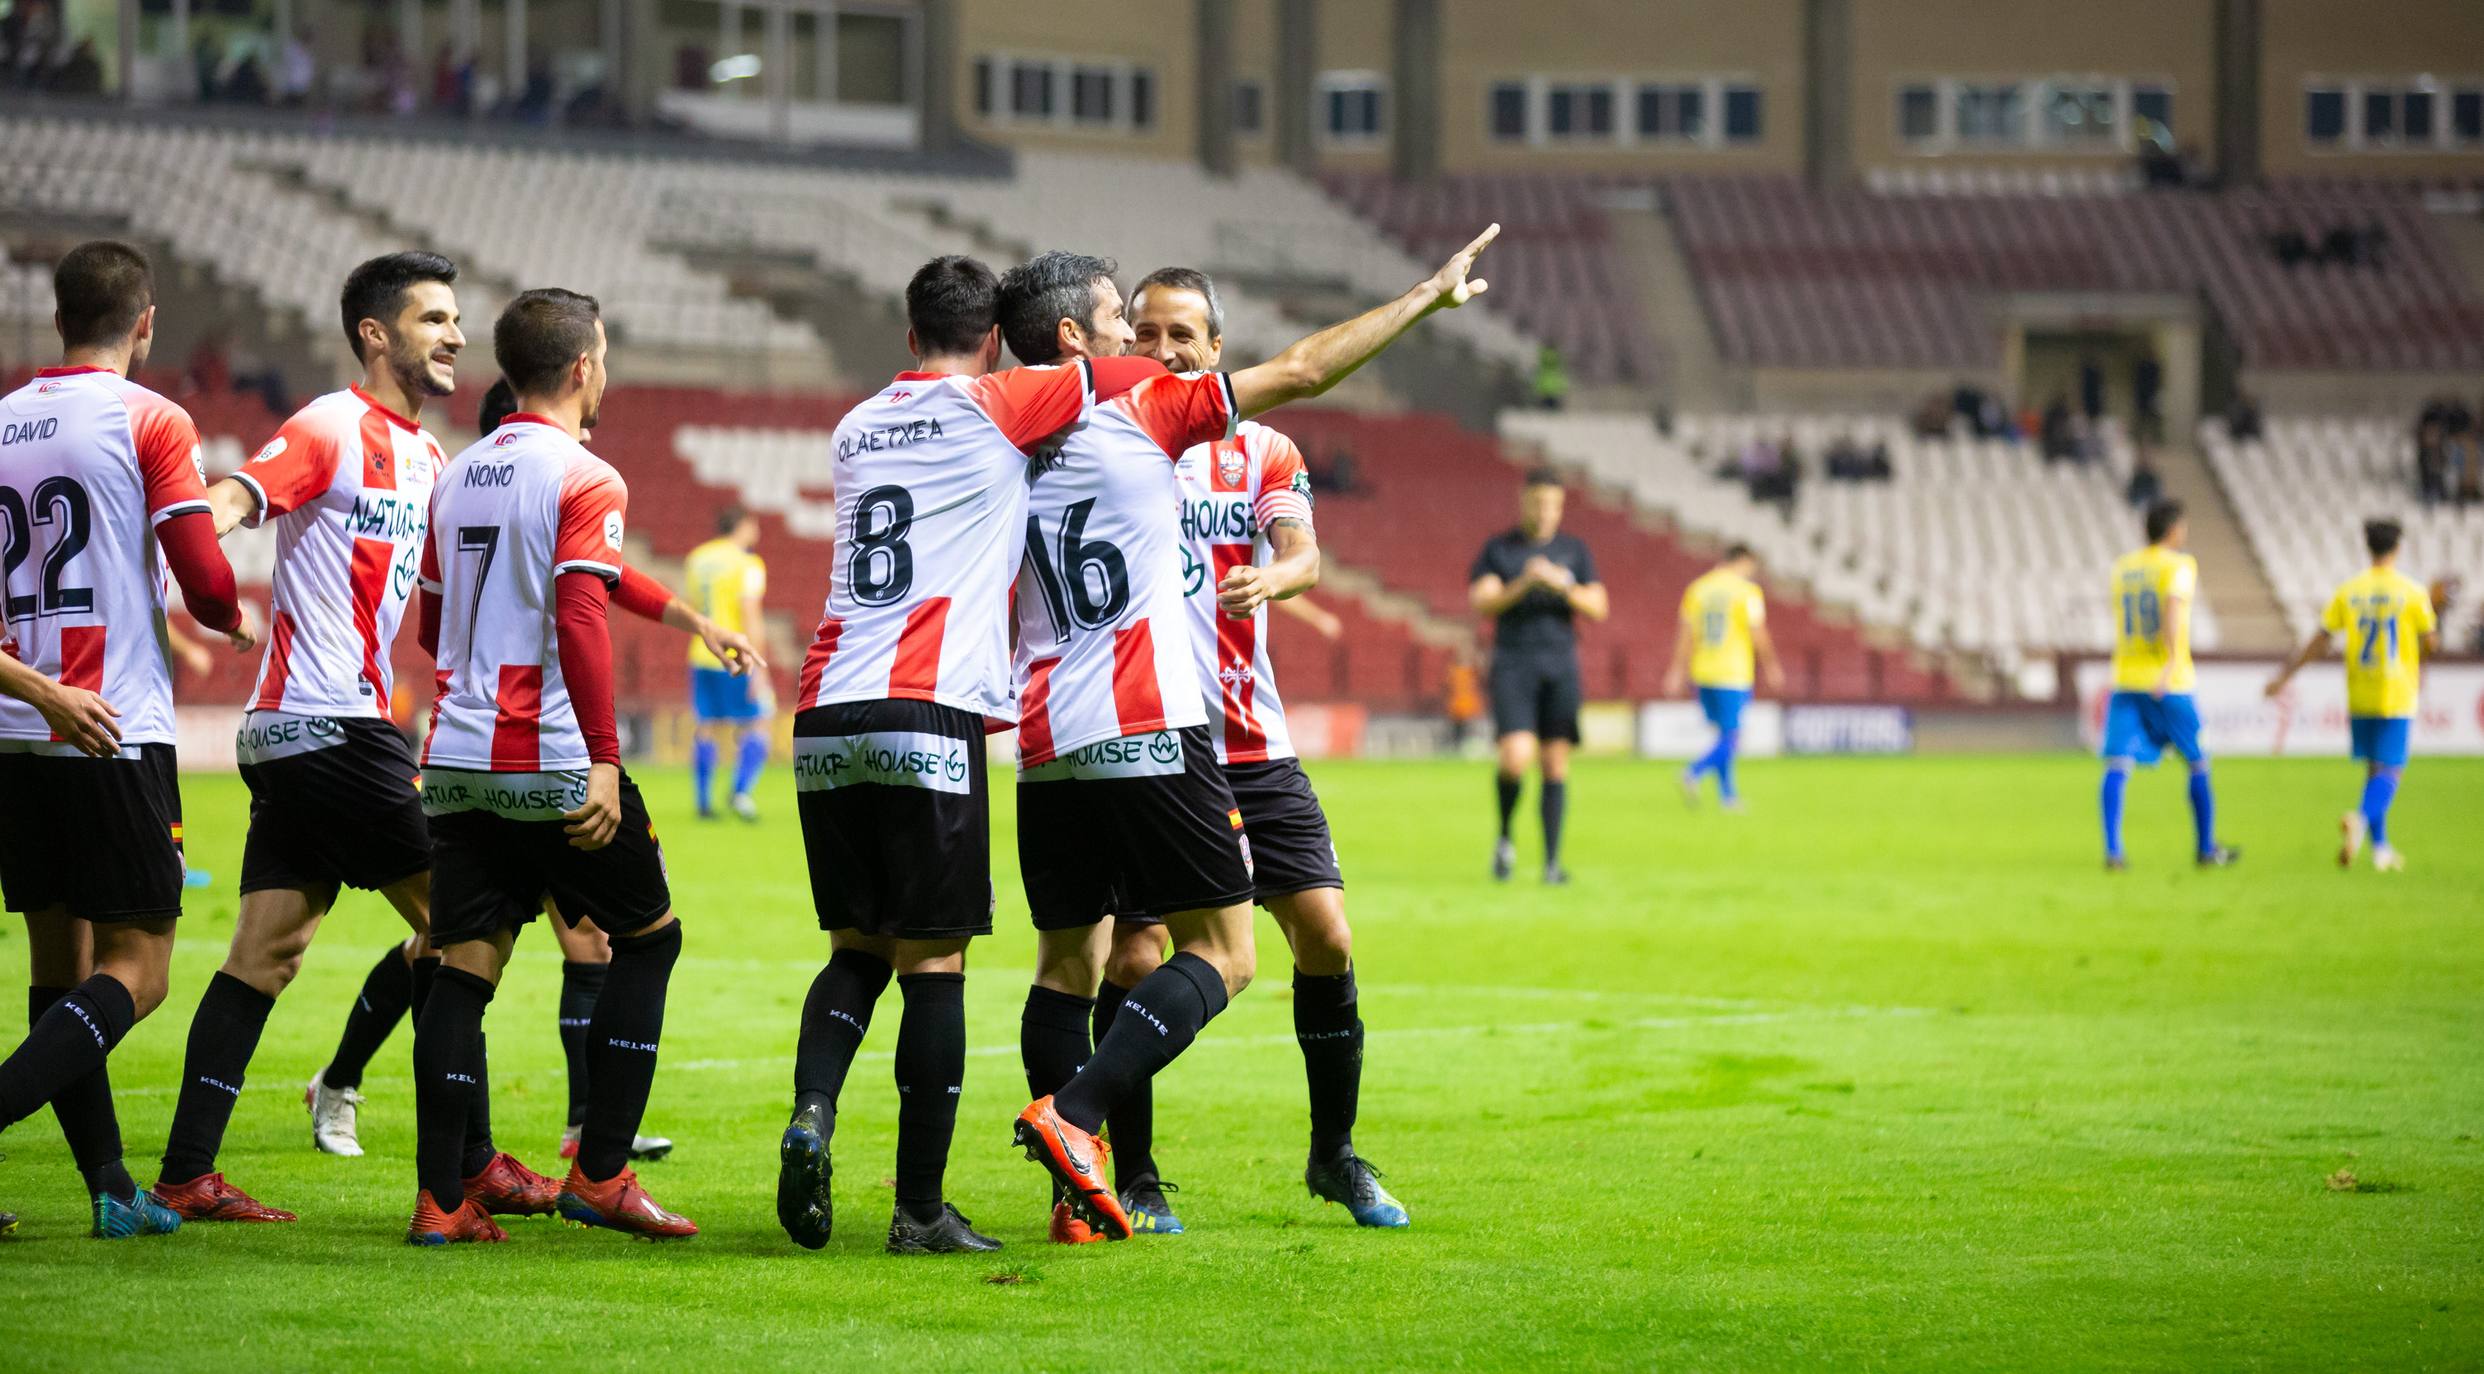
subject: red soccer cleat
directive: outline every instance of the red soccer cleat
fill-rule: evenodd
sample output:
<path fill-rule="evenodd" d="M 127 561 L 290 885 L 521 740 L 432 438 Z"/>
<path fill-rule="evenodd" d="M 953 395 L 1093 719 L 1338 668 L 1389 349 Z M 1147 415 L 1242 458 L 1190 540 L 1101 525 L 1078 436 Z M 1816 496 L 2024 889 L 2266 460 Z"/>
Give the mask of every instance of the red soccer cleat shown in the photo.
<path fill-rule="evenodd" d="M 463 1181 L 466 1197 L 490 1214 L 519 1216 L 546 1215 L 555 1212 L 560 1186 L 552 1180 L 529 1169 L 511 1155 L 504 1152 L 496 1154 L 483 1170 Z"/>
<path fill-rule="evenodd" d="M 1054 1203 L 1048 1232 L 1050 1241 L 1057 1244 L 1076 1245 L 1102 1242 L 1106 1238 L 1076 1214 L 1076 1210 L 1066 1201 Z"/>
<path fill-rule="evenodd" d="M 684 1239 L 698 1235 L 698 1227 L 687 1218 L 669 1212 L 656 1203 L 639 1184 L 634 1170 L 628 1169 L 601 1183 L 588 1180 L 574 1164 L 559 1189 L 558 1208 L 563 1219 L 582 1225 L 612 1229 L 654 1240 Z"/>
<path fill-rule="evenodd" d="M 221 1172 L 213 1172 L 181 1184 L 159 1183 L 151 1190 L 161 1202 L 188 1221 L 263 1222 L 292 1222 L 298 1219 L 295 1213 L 265 1206 L 227 1182 Z"/>
<path fill-rule="evenodd" d="M 1043 1164 L 1067 1193 L 1067 1204 L 1107 1240 L 1126 1240 L 1135 1231 L 1111 1186 L 1106 1182 L 1109 1147 L 1099 1139 L 1062 1119 L 1055 1109 L 1052 1095 L 1035 1100 L 1019 1114 L 1014 1131 L 1014 1141 L 1025 1149 L 1027 1158 Z"/>
<path fill-rule="evenodd" d="M 506 1235 L 473 1196 L 467 1197 L 456 1211 L 444 1214 L 428 1190 L 418 1192 L 417 1205 L 408 1226 L 407 1241 L 411 1245 L 438 1246 L 456 1243 L 498 1243 L 507 1240 Z"/>

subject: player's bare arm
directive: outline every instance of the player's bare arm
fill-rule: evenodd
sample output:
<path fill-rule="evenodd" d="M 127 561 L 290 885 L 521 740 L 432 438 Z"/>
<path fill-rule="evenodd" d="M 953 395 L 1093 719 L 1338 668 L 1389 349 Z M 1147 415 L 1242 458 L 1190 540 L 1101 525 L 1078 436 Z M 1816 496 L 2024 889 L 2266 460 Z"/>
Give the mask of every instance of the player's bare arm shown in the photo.
<path fill-rule="evenodd" d="M 2325 629 L 2315 629 L 2264 688 L 2264 696 L 2273 699 L 2280 695 L 2293 678 L 2300 670 L 2324 656 L 2331 644 L 2331 634 Z"/>
<path fill-rule="evenodd" d="M 1505 581 L 1497 575 L 1488 573 L 1475 579 L 1470 585 L 1469 603 L 1479 616 L 1489 619 L 1498 617 L 1519 603 L 1540 581 L 1530 567 L 1513 580 Z"/>
<path fill-rule="evenodd" d="M 6 654 L 0 654 L 0 693 L 26 702 L 40 713 L 55 735 L 93 757 L 110 757 L 118 753 L 121 733 L 114 721 L 120 713 L 96 692 L 62 684 Z"/>
<path fill-rule="evenodd" d="M 1274 603 L 1277 609 L 1310 626 L 1321 638 L 1332 641 L 1339 639 L 1343 632 L 1342 622 L 1336 615 L 1306 596 L 1297 595 Z"/>
<path fill-rule="evenodd" d="M 573 847 L 586 851 L 598 850 L 610 844 L 618 829 L 621 813 L 619 791 L 620 769 L 615 763 L 595 763 L 590 766 L 584 803 L 578 809 L 565 813 L 566 829 Z"/>
<path fill-rule="evenodd" d="M 1218 602 L 1223 614 L 1235 619 L 1249 618 L 1262 604 L 1289 599 L 1317 584 L 1321 570 L 1321 556 L 1315 532 L 1308 521 L 1287 515 L 1271 522 L 1267 529 L 1271 555 L 1264 565 L 1236 565 L 1219 585 Z"/>
<path fill-rule="evenodd" d="M 1388 304 L 1298 341 L 1267 362 L 1231 374 L 1237 417 L 1248 418 L 1291 402 L 1322 395 L 1386 348 L 1411 327 L 1436 311 L 1460 307 L 1487 289 L 1487 281 L 1468 277 L 1477 256 L 1499 235 L 1500 227 L 1496 222 L 1444 264 L 1438 272 Z"/>
<path fill-rule="evenodd" d="M 1785 675 L 1770 632 L 1764 622 L 1751 625 L 1750 631 L 1755 655 L 1764 680 L 1771 692 L 1782 696 L 1785 690 Z"/>
<path fill-rule="evenodd" d="M 218 481 L 208 489 L 207 498 L 216 536 L 222 538 L 240 526 L 259 509 L 258 495 L 244 482 L 229 476 Z"/>
<path fill-rule="evenodd" d="M 1687 665 L 1696 648 L 1697 630 L 1692 620 L 1686 616 L 1678 621 L 1674 645 L 1662 682 L 1662 695 L 1668 697 L 1678 696 L 1684 691 L 1687 681 Z"/>

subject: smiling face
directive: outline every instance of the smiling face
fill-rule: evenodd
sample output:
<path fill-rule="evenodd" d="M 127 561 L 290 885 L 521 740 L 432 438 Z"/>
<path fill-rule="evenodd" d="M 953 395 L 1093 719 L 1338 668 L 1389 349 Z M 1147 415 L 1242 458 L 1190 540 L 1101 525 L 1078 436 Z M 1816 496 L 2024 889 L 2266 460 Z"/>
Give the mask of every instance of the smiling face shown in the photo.
<path fill-rule="evenodd" d="M 1064 320 L 1063 341 L 1066 355 L 1087 358 L 1116 357 L 1129 353 L 1134 331 L 1124 313 L 1124 302 L 1116 284 L 1110 277 L 1099 277 L 1092 283 L 1093 305 L 1085 330 L 1078 329 L 1073 321 Z"/>
<path fill-rule="evenodd" d="M 385 366 L 407 395 L 441 397 L 455 391 L 455 362 L 465 343 L 453 288 L 442 281 L 421 281 L 406 289 L 395 319 L 380 326 Z"/>
<path fill-rule="evenodd" d="M 1222 339 L 1212 333 L 1208 300 L 1198 291 L 1159 285 L 1143 288 L 1133 300 L 1131 319 L 1136 354 L 1157 360 L 1176 373 L 1215 370 L 1221 358 Z"/>

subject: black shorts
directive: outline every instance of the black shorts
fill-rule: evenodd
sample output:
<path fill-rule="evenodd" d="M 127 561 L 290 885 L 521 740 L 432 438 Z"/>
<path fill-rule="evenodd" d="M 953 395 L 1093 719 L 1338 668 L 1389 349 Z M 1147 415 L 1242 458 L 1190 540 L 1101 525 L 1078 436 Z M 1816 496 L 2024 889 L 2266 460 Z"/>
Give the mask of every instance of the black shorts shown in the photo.
<path fill-rule="evenodd" d="M 377 891 L 431 867 L 430 831 L 422 811 L 415 755 L 393 723 L 372 719 L 334 719 L 254 713 L 246 718 L 239 739 L 240 772 L 252 795 L 239 890 L 290 889 L 333 897 L 340 885 Z"/>
<path fill-rule="evenodd" d="M 989 935 L 994 903 L 990 871 L 989 789 L 983 717 L 954 707 L 912 699 L 833 704 L 800 711 L 794 723 L 795 785 L 815 911 L 822 930 L 850 930 L 893 939 L 937 940 Z"/>
<path fill-rule="evenodd" d="M 1094 924 L 1109 914 L 1159 918 L 1178 912 L 1226 907 L 1253 900 L 1249 859 L 1242 837 L 1242 819 L 1205 726 L 1091 744 L 1021 775 L 1018 786 L 1018 840 L 1022 877 L 1037 930 L 1069 929 Z"/>
<path fill-rule="evenodd" d="M 0 751 L 0 897 L 9 911 L 32 912 L 64 905 L 71 916 L 94 922 L 134 922 L 179 917 L 183 884 L 182 813 L 174 745 L 148 742 L 116 759 Z"/>
<path fill-rule="evenodd" d="M 1225 774 L 1244 823 L 1246 852 L 1251 862 L 1255 898 L 1262 906 L 1275 898 L 1321 888 L 1343 888 L 1343 880 L 1326 816 L 1307 776 L 1295 758 L 1226 766 Z"/>
<path fill-rule="evenodd" d="M 583 798 L 584 774 L 500 774 L 448 773 L 435 769 L 424 778 L 431 839 L 431 940 L 437 947 L 472 939 L 490 939 L 534 920 L 548 895 L 568 925 L 589 918 L 610 936 L 627 936 L 653 923 L 672 909 L 664 859 L 638 788 L 624 772 L 619 789 L 621 820 L 611 843 L 591 852 L 571 847 L 562 819 L 531 817 L 548 810 L 573 809 Z M 544 805 L 510 809 L 528 813 L 526 817 L 473 805 L 457 793 L 489 785 L 546 795 Z"/>
<path fill-rule="evenodd" d="M 1578 741 L 1578 719 L 1582 696 L 1581 673 L 1575 654 L 1557 655 L 1530 652 L 1521 654 L 1497 654 L 1492 661 L 1488 683 L 1497 736 L 1526 731 L 1546 740 Z"/>

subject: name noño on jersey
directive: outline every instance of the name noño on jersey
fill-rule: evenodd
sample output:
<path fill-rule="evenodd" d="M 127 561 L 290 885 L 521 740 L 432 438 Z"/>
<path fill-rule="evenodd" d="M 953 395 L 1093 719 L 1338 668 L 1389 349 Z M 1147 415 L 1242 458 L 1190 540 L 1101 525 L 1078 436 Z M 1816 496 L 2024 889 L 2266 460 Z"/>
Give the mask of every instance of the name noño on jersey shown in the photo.
<path fill-rule="evenodd" d="M 320 397 L 295 414 L 234 477 L 252 490 L 260 507 L 248 524 L 275 523 L 277 546 L 268 641 L 250 709 L 336 717 L 387 718 L 392 688 L 391 648 L 414 589 L 435 478 L 445 460 L 436 439 L 354 387 Z"/>
<path fill-rule="evenodd" d="M 1285 435 L 1254 422 L 1243 422 L 1233 437 L 1188 449 L 1176 467 L 1181 503 L 1182 574 L 1194 657 L 1201 689 L 1221 708 L 1221 728 L 1214 732 L 1220 763 L 1260 762 L 1295 757 L 1268 647 L 1268 608 L 1264 604 L 1243 620 L 1225 615 L 1218 603 L 1218 588 L 1235 567 L 1263 563 L 1270 553 L 1267 531 L 1276 520 L 1290 518 L 1310 523 L 1312 516 L 1307 470 L 1298 447 Z"/>
<path fill-rule="evenodd" d="M 438 690 L 422 764 L 462 770 L 529 773 L 584 769 L 591 763 L 560 666 L 555 625 L 557 576 L 580 569 L 616 582 L 620 579 L 627 490 L 618 473 L 560 429 L 539 419 L 515 417 L 449 462 L 435 487 L 420 576 L 442 599 L 438 652 Z"/>
<path fill-rule="evenodd" d="M 153 527 L 180 514 L 206 511 L 198 437 L 191 419 L 178 405 L 106 369 L 54 367 L 0 400 L 0 606 L 6 610 L 0 650 L 67 685 L 98 692 L 115 706 L 124 746 L 174 742 L 173 691 L 164 638 L 167 575 Z M 30 704 L 0 696 L 0 747 L 72 754 Z"/>

